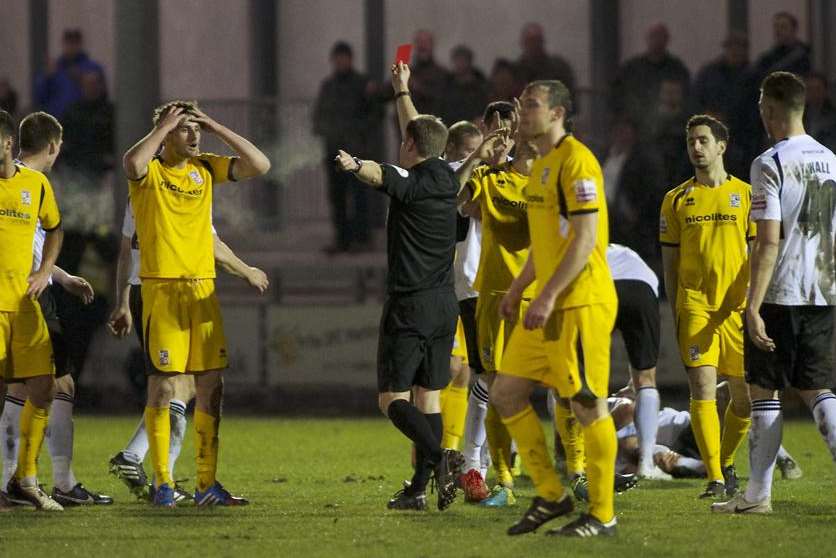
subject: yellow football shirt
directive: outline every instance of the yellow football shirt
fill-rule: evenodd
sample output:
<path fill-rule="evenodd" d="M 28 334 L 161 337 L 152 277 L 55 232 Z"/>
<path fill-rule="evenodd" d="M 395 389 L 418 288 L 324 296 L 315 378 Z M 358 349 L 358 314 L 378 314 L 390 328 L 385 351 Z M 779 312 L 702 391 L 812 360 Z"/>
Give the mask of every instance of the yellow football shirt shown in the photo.
<path fill-rule="evenodd" d="M 751 189 L 750 185 L 730 175 L 725 182 L 713 188 L 699 183 L 693 178 L 669 191 L 662 202 L 659 228 L 661 245 L 679 248 L 679 261 L 677 295 L 677 306 L 709 310 L 735 310 L 744 308 L 749 278 L 748 253 L 747 241 L 755 237 L 755 226 L 749 219 L 751 204 Z"/>
<path fill-rule="evenodd" d="M 211 225 L 213 185 L 233 179 L 232 170 L 235 158 L 206 153 L 187 160 L 183 167 L 178 168 L 166 165 L 158 156 L 149 163 L 147 175 L 136 181 L 129 181 L 130 193 L 136 224 L 136 234 L 140 247 L 140 278 L 215 278 L 214 250 Z"/>
<path fill-rule="evenodd" d="M 538 294 L 557 269 L 573 238 L 573 230 L 569 218 L 574 215 L 597 212 L 597 230 L 595 246 L 585 267 L 556 300 L 555 310 L 604 303 L 618 303 L 613 281 L 606 259 L 606 250 L 608 242 L 608 218 L 602 171 L 597 159 L 585 145 L 571 135 L 566 135 L 548 153 L 535 161 L 526 191 L 527 209 L 533 258 L 538 285 Z"/>
<path fill-rule="evenodd" d="M 38 219 L 40 219 L 42 228 L 48 232 L 56 229 L 60 224 L 60 214 L 52 187 L 46 176 L 39 172 L 16 164 L 14 175 L 8 179 L 0 179 L 0 256 L 0 311 L 14 312 L 35 309 L 32 305 L 23 304 L 28 286 L 27 279 L 32 271 L 33 263 L 33 241 Z"/>
<path fill-rule="evenodd" d="M 522 174 L 513 169 L 510 163 L 506 163 L 496 169 L 484 164 L 476 169 L 468 184 L 472 194 L 472 199 L 480 204 L 482 230 L 481 250 L 479 267 L 473 288 L 480 293 L 506 293 L 514 278 L 520 273 L 528 256 L 530 241 L 526 211 L 525 188 L 528 182 L 528 176 Z M 533 283 L 522 295 L 528 298 L 534 293 L 536 287 Z"/>

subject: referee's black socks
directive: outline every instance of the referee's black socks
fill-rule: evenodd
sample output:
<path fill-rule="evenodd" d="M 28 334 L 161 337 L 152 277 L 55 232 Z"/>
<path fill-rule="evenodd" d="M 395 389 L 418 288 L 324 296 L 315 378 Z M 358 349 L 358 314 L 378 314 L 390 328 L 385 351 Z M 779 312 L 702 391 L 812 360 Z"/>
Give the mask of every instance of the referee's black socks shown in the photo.
<path fill-rule="evenodd" d="M 388 415 L 393 424 L 411 440 L 416 444 L 416 468 L 412 483 L 412 489 L 416 491 L 423 491 L 428 481 L 434 465 L 439 462 L 442 456 L 440 441 L 443 431 L 442 419 L 440 413 L 426 415 L 420 412 L 416 407 L 406 400 L 399 399 L 392 402 L 388 409 Z"/>

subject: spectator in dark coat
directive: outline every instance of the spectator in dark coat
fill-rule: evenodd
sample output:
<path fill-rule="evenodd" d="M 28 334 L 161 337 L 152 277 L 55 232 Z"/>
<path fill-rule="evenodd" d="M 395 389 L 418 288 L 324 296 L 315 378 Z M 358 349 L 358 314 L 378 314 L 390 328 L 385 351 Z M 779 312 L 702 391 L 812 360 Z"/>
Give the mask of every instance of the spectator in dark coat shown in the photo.
<path fill-rule="evenodd" d="M 520 93 L 519 84 L 519 80 L 516 74 L 516 68 L 514 64 L 505 58 L 499 58 L 494 62 L 489 81 L 489 85 L 488 102 L 501 101 L 511 102 Z"/>
<path fill-rule="evenodd" d="M 325 250 L 332 253 L 367 249 L 369 241 L 369 222 L 367 188 L 358 182 L 352 173 L 337 172 L 334 161 L 339 149 L 345 149 L 359 157 L 368 157 L 373 129 L 379 125 L 380 114 L 375 101 L 375 85 L 365 76 L 357 72 L 353 66 L 353 51 L 346 42 L 337 42 L 331 50 L 332 74 L 323 81 L 315 105 L 313 115 L 313 131 L 324 141 L 325 153 L 324 166 L 329 182 L 329 197 L 335 234 L 334 243 Z"/>
<path fill-rule="evenodd" d="M 90 58 L 84 50 L 83 36 L 80 30 L 71 29 L 64 32 L 62 43 L 62 54 L 50 67 L 47 73 L 37 80 L 35 86 L 35 104 L 43 110 L 62 120 L 68 106 L 80 99 L 82 95 L 81 86 L 81 76 L 88 72 L 96 72 L 100 74 L 104 84 L 104 72 L 101 66 Z"/>
<path fill-rule="evenodd" d="M 452 50 L 451 57 L 452 72 L 448 83 L 444 89 L 442 119 L 449 125 L 463 120 L 472 121 L 480 117 L 487 103 L 488 89 L 488 84 L 484 74 L 472 64 L 474 56 L 471 49 L 463 45 L 459 45 Z"/>
<path fill-rule="evenodd" d="M 104 173 L 113 168 L 114 160 L 114 107 L 108 98 L 102 75 L 95 71 L 86 71 L 81 77 L 82 98 L 69 106 L 63 119 L 64 135 L 61 162 L 84 176 L 96 185 Z"/>
<path fill-rule="evenodd" d="M 576 84 L 573 68 L 565 59 L 556 55 L 550 55 L 546 52 L 543 28 L 539 23 L 527 23 L 522 29 L 520 37 L 520 45 L 522 52 L 516 64 L 516 70 L 520 83 L 520 92 L 527 83 L 537 80 L 559 80 L 565 84 L 574 97 Z"/>
<path fill-rule="evenodd" d="M 664 173 L 664 180 L 669 189 L 681 183 L 694 173 L 688 157 L 686 148 L 686 127 L 687 121 L 692 112 L 688 108 L 687 101 L 685 97 L 685 86 L 680 81 L 672 79 L 666 79 L 661 82 L 659 90 L 659 97 L 655 113 L 655 128 L 653 136 L 656 150 L 662 158 Z"/>
<path fill-rule="evenodd" d="M 645 133 L 654 127 L 654 122 L 648 118 L 648 107 L 655 107 L 662 81 L 667 80 L 677 81 L 683 84 L 685 95 L 688 94 L 690 79 L 689 71 L 681 60 L 668 52 L 670 35 L 666 26 L 660 23 L 651 26 L 646 35 L 647 52 L 626 61 L 619 70 L 611 88 L 611 108 L 616 115 L 626 115 L 642 126 L 641 133 Z"/>
<path fill-rule="evenodd" d="M 731 32 L 723 43 L 723 53 L 719 58 L 707 64 L 700 69 L 694 82 L 693 94 L 697 110 L 716 117 L 728 125 L 731 124 L 731 118 L 742 102 L 745 91 L 746 72 L 749 61 L 748 53 L 749 41 L 745 34 L 738 32 Z"/>
<path fill-rule="evenodd" d="M 0 109 L 4 110 L 14 117 L 16 116 L 18 103 L 18 97 L 16 92 L 12 87 L 10 81 L 5 77 L 0 80 Z"/>
<path fill-rule="evenodd" d="M 410 67 L 411 71 L 410 85 L 411 97 L 418 113 L 441 116 L 444 109 L 444 102 L 445 88 L 450 78 L 449 72 L 434 60 L 434 38 L 431 32 L 424 30 L 420 30 L 415 33 L 413 60 Z"/>
<path fill-rule="evenodd" d="M 804 114 L 804 126 L 807 133 L 832 150 L 836 147 L 836 110 L 830 97 L 829 86 L 827 77 L 817 71 L 807 75 L 806 82 L 807 101 Z"/>

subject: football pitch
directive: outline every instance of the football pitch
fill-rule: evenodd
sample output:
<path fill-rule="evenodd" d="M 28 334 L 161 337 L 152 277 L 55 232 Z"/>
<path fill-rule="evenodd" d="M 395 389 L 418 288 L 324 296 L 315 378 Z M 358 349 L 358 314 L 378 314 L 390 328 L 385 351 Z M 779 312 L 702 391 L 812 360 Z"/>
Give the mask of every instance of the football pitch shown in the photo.
<path fill-rule="evenodd" d="M 802 480 L 776 482 L 773 495 L 774 515 L 761 517 L 711 515 L 706 502 L 697 500 L 703 481 L 646 482 L 615 500 L 620 532 L 614 539 L 568 540 L 545 536 L 542 532 L 511 539 L 504 530 L 520 517 L 534 492 L 526 478 L 518 480 L 519 503 L 515 508 L 485 509 L 458 501 L 444 513 L 435 510 L 435 495 L 427 495 L 433 506 L 427 513 L 387 511 L 385 502 L 409 474 L 409 448 L 404 438 L 384 419 L 302 419 L 226 417 L 222 423 L 219 478 L 233 493 L 247 496 L 253 502 L 248 507 L 233 509 L 198 509 L 186 504 L 174 510 L 160 510 L 135 500 L 118 480 L 107 473 L 107 460 L 122 447 L 137 421 L 133 417 L 84 417 L 76 420 L 75 475 L 90 488 L 114 496 L 117 503 L 108 507 L 71 508 L 53 515 L 24 508 L 0 515 L 0 556 L 108 556 L 122 558 L 133 556 L 236 556 L 425 557 L 628 556 L 833 556 L 836 552 L 836 496 L 833 465 L 811 420 L 785 423 L 785 444 L 804 470 Z M 190 430 L 174 477 L 194 480 L 193 435 Z M 51 489 L 48 454 L 44 450 L 41 460 L 41 480 Z M 739 472 L 746 477 L 747 455 L 745 445 L 738 455 Z M 554 527 L 567 520 L 554 520 Z"/>

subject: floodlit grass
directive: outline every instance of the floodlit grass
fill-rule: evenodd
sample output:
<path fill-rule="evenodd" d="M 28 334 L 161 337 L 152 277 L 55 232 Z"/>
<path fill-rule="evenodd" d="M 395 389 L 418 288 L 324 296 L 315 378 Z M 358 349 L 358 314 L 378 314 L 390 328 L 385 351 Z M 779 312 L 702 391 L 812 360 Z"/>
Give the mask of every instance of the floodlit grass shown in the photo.
<path fill-rule="evenodd" d="M 711 515 L 707 503 L 696 498 L 703 485 L 702 481 L 648 482 L 616 499 L 620 533 L 615 539 L 581 540 L 556 539 L 539 533 L 510 539 L 504 533 L 526 508 L 534 491 L 524 478 L 519 483 L 520 504 L 515 508 L 491 510 L 458 502 L 445 512 L 390 512 L 385 509 L 386 500 L 409 475 L 409 453 L 406 441 L 385 419 L 339 419 L 317 420 L 226 418 L 221 427 L 220 479 L 233 493 L 246 495 L 253 502 L 248 508 L 199 510 L 187 505 L 173 510 L 159 510 L 134 500 L 121 483 L 107 474 L 107 462 L 133 432 L 134 418 L 78 418 L 75 473 L 89 487 L 115 496 L 114 506 L 75 508 L 56 515 L 24 510 L 0 514 L 0 556 L 53 556 L 187 556 L 392 557 L 595 556 L 836 556 L 833 530 L 836 525 L 836 503 L 832 463 L 811 421 L 785 424 L 785 443 L 802 467 L 805 477 L 796 481 L 776 481 L 773 500 L 775 514 L 765 517 Z M 175 477 L 194 477 L 192 436 L 190 432 Z M 51 488 L 48 456 L 43 455 L 41 479 Z M 745 445 L 738 455 L 739 470 L 746 476 L 747 456 Z"/>

